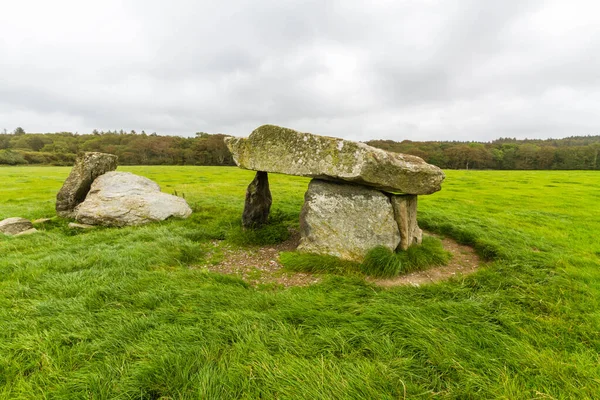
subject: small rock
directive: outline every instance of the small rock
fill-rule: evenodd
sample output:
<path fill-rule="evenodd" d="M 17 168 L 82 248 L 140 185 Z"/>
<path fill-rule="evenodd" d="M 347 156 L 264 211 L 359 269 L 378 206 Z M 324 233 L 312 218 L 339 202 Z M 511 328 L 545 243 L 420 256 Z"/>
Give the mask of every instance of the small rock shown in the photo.
<path fill-rule="evenodd" d="M 34 228 L 32 228 L 27 230 L 26 230 L 16 234 L 13 236 L 19 236 L 32 234 L 38 232 L 38 230 Z"/>
<path fill-rule="evenodd" d="M 16 235 L 20 233 L 25 232 L 33 228 L 33 224 L 28 220 L 23 218 L 17 217 L 13 217 L 0 221 L 0 232 L 9 235 Z"/>
<path fill-rule="evenodd" d="M 31 222 L 35 225 L 44 224 L 53 220 L 55 219 L 53 218 L 42 218 L 34 220 Z"/>
<path fill-rule="evenodd" d="M 76 223 L 69 223 L 68 226 L 69 228 L 76 229 L 90 229 L 95 228 L 95 226 L 86 224 Z"/>

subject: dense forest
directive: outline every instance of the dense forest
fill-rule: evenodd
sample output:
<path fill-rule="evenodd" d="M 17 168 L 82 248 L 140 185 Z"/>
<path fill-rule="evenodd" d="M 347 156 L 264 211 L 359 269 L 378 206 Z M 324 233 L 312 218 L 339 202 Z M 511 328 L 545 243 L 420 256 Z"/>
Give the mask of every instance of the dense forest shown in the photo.
<path fill-rule="evenodd" d="M 18 165 L 23 164 L 71 165 L 79 152 L 86 151 L 106 152 L 118 155 L 120 165 L 235 165 L 223 139 L 228 135 L 199 132 L 194 137 L 160 136 L 155 133 L 115 131 L 102 132 L 95 131 L 91 134 L 80 134 L 68 132 L 37 134 L 26 133 L 21 127 L 13 132 L 0 134 L 0 164 Z M 533 140 L 521 140 L 502 138 L 488 143 L 472 142 L 430 142 L 375 140 L 366 142 L 370 145 L 391 151 L 419 156 L 430 163 L 446 169 L 570 169 L 600 170 L 600 136 L 578 136 L 561 139 Z"/>

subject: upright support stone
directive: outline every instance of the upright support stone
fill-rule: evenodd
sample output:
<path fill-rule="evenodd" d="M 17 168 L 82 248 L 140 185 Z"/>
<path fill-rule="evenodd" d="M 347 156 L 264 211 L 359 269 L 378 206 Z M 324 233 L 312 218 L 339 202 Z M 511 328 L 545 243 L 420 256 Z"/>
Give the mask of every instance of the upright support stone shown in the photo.
<path fill-rule="evenodd" d="M 253 180 L 249 185 L 246 192 L 245 206 L 242 217 L 242 225 L 246 228 L 259 228 L 267 222 L 272 202 L 272 197 L 270 192 L 267 172 L 258 171 Z"/>
<path fill-rule="evenodd" d="M 345 259 L 361 261 L 371 248 L 383 246 L 393 251 L 397 248 L 400 238 L 390 199 L 380 191 L 362 186 L 344 183 L 337 183 L 314 179 L 310 183 L 305 196 L 305 201 L 300 216 L 300 230 L 301 238 L 298 250 L 304 252 L 331 255 Z"/>
<path fill-rule="evenodd" d="M 117 155 L 95 152 L 87 152 L 77 158 L 72 170 L 57 195 L 56 202 L 56 211 L 59 216 L 69 218 L 74 216 L 74 211 L 75 207 L 84 201 L 89 191 L 92 184 L 96 178 L 110 171 L 114 171 L 117 167 Z"/>
<path fill-rule="evenodd" d="M 417 220 L 417 195 L 391 195 L 391 201 L 394 212 L 394 216 L 399 228 L 401 240 L 398 249 L 403 250 L 407 250 L 412 245 L 417 244 L 421 244 L 422 240 L 422 230 L 418 227 Z"/>

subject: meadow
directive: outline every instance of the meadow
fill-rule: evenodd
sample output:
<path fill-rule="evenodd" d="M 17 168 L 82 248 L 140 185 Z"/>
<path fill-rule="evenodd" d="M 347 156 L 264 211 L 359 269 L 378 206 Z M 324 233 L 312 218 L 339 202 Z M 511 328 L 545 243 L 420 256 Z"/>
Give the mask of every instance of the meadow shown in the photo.
<path fill-rule="evenodd" d="M 165 192 L 184 196 L 195 211 L 188 220 L 170 220 L 141 227 L 72 231 L 61 218 L 46 224 L 37 235 L 0 238 L 0 399 L 404 399 L 434 398 L 489 399 L 598 399 L 600 384 L 600 173 L 592 171 L 448 171 L 441 193 L 419 197 L 419 226 L 472 246 L 488 263 L 474 274 L 430 285 L 380 288 L 355 275 L 324 274 L 319 283 L 306 287 L 252 286 L 237 277 L 213 273 L 201 266 L 219 262 L 223 245 L 244 248 L 286 240 L 290 228 L 295 229 L 308 179 L 270 174 L 273 203 L 273 224 L 252 235 L 239 228 L 245 190 L 254 173 L 231 167 L 118 167 L 156 180 Z M 55 195 L 71 169 L 67 167 L 0 167 L 0 219 L 17 216 L 33 219 L 53 216 Z"/>

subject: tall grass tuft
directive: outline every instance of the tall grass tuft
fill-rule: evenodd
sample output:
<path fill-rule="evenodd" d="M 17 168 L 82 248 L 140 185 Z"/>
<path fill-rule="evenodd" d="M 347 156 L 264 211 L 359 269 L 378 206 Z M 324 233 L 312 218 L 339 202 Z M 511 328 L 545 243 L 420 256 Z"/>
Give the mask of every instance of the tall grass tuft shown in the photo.
<path fill-rule="evenodd" d="M 334 256 L 291 252 L 280 253 L 280 261 L 288 270 L 297 272 L 324 273 L 339 275 L 364 275 L 383 278 L 389 278 L 434 266 L 446 264 L 451 257 L 450 253 L 444 250 L 439 239 L 432 237 L 425 237 L 421 246 L 412 246 L 406 251 L 394 252 L 382 246 L 372 249 L 361 263 L 344 260 Z"/>
<path fill-rule="evenodd" d="M 451 254 L 443 249 L 440 239 L 432 237 L 424 237 L 422 245 L 409 247 L 406 251 L 394 252 L 384 247 L 376 247 L 369 252 L 360 266 L 360 270 L 366 275 L 384 278 L 388 278 L 424 269 L 431 267 L 445 264 L 449 261 Z"/>

